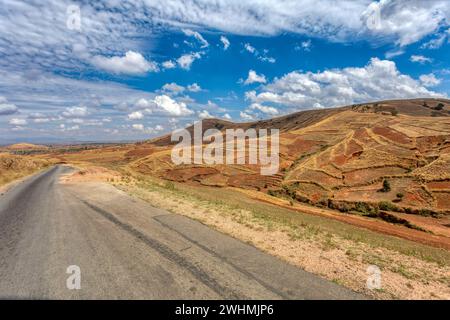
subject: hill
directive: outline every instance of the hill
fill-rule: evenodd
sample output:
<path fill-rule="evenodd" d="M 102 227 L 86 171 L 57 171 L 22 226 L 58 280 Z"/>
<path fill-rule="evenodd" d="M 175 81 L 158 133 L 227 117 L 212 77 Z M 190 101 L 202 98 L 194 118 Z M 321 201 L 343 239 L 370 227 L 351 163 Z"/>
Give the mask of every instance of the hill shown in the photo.
<path fill-rule="evenodd" d="M 174 181 L 220 187 L 228 186 L 255 190 L 278 197 L 285 197 L 314 205 L 331 207 L 343 211 L 357 210 L 369 214 L 374 210 L 388 206 L 391 210 L 420 212 L 427 215 L 433 212 L 450 212 L 450 101 L 443 99 L 416 99 L 383 101 L 329 109 L 303 111 L 272 119 L 246 123 L 236 123 L 215 119 L 203 120 L 203 129 L 216 128 L 220 130 L 231 128 L 280 128 L 280 172 L 273 176 L 261 176 L 257 165 L 185 165 L 181 167 L 174 166 L 170 160 L 171 136 L 165 136 L 136 145 L 127 153 L 131 168 L 141 173 L 154 175 Z M 390 186 L 383 193 L 383 183 Z"/>
<path fill-rule="evenodd" d="M 33 173 L 46 167 L 50 165 L 49 161 L 26 156 L 13 155 L 8 153 L 0 153 L 0 186 Z"/>

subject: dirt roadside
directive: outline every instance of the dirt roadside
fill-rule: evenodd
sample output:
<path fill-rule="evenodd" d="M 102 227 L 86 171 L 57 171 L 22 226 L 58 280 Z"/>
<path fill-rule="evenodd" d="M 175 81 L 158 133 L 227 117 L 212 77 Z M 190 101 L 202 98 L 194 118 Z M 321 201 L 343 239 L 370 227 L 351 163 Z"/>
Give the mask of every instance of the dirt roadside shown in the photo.
<path fill-rule="evenodd" d="M 140 181 L 128 175 L 118 176 L 116 171 L 103 168 L 99 169 L 92 168 L 65 178 L 67 183 L 73 179 L 78 182 L 87 181 L 96 181 L 107 182 L 128 193 L 149 202 L 153 205 L 196 220 L 263 250 L 305 270 L 316 274 L 352 289 L 381 299 L 450 299 L 450 261 L 448 251 L 441 249 L 430 249 L 443 253 L 442 258 L 432 259 L 418 255 L 414 250 L 401 252 L 381 246 L 375 245 L 363 237 L 356 240 L 350 234 L 348 237 L 327 232 L 323 227 L 310 223 L 291 225 L 270 220 L 265 216 L 251 211 L 222 203 L 217 203 L 200 199 L 181 190 L 172 184 L 159 184 L 152 181 Z M 367 268 L 372 265 L 379 267 L 382 273 L 382 288 L 375 290 L 368 290 L 366 284 L 368 275 Z M 404 240 L 393 238 L 401 244 Z"/>

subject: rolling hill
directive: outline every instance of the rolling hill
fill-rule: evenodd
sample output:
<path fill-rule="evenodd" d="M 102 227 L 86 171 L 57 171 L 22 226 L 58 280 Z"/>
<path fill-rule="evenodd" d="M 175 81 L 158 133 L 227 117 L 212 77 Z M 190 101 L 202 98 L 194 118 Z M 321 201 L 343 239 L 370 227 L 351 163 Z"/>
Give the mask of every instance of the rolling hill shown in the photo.
<path fill-rule="evenodd" d="M 222 130 L 230 128 L 276 128 L 280 130 L 280 172 L 272 176 L 260 176 L 258 165 L 192 165 L 174 166 L 170 159 L 171 141 L 168 135 L 136 145 L 124 154 L 131 168 L 141 173 L 154 175 L 173 181 L 217 187 L 233 187 L 256 190 L 277 197 L 282 197 L 319 206 L 325 206 L 345 212 L 355 210 L 369 214 L 375 210 L 386 209 L 424 214 L 450 213 L 450 101 L 442 98 L 382 101 L 329 109 L 303 111 L 273 119 L 247 123 L 236 123 L 215 119 L 203 120 L 203 131 L 213 127 Z M 188 131 L 192 132 L 193 128 L 189 126 Z"/>

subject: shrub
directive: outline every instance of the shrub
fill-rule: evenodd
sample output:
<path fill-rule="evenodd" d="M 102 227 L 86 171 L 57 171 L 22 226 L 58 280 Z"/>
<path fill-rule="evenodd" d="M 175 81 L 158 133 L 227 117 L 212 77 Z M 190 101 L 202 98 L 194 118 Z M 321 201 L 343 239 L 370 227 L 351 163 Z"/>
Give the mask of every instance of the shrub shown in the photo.
<path fill-rule="evenodd" d="M 433 109 L 438 110 L 442 110 L 444 108 L 444 104 L 440 103 Z"/>
<path fill-rule="evenodd" d="M 397 207 L 393 204 L 391 202 L 385 201 L 381 201 L 378 205 L 380 210 L 391 211 L 397 211 Z"/>
<path fill-rule="evenodd" d="M 175 190 L 175 186 L 173 182 L 169 181 L 167 181 L 164 186 L 165 188 L 171 190 Z"/>
<path fill-rule="evenodd" d="M 404 194 L 402 193 L 398 193 L 396 194 L 397 198 L 402 199 L 404 196 Z"/>
<path fill-rule="evenodd" d="M 383 182 L 383 186 L 382 189 L 378 190 L 381 192 L 387 192 L 391 191 L 391 187 L 389 181 L 385 179 Z"/>
<path fill-rule="evenodd" d="M 393 116 L 397 116 L 398 115 L 398 111 L 394 109 L 395 110 L 391 110 L 391 115 Z"/>

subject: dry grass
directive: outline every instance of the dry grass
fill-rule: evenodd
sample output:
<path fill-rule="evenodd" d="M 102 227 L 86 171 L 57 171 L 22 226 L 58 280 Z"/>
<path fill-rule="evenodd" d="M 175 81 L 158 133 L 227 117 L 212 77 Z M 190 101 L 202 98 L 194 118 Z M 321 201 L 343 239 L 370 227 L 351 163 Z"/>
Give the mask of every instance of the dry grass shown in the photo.
<path fill-rule="evenodd" d="M 7 153 L 0 153 L 0 187 L 4 186 L 9 183 L 34 173 L 47 167 L 52 164 L 49 161 L 32 157 L 12 155 Z"/>
<path fill-rule="evenodd" d="M 117 187 L 158 207 L 192 218 L 243 241 L 251 244 L 294 265 L 345 286 L 381 299 L 450 299 L 450 252 L 443 250 L 380 234 L 328 219 L 301 213 L 256 201 L 233 189 L 215 189 L 189 186 L 122 171 L 122 178 L 112 182 Z M 382 270 L 382 290 L 371 291 L 366 288 L 367 266 L 375 264 Z M 84 179 L 90 180 L 90 173 L 83 175 Z"/>

